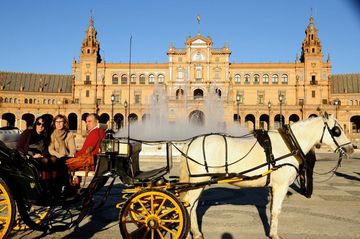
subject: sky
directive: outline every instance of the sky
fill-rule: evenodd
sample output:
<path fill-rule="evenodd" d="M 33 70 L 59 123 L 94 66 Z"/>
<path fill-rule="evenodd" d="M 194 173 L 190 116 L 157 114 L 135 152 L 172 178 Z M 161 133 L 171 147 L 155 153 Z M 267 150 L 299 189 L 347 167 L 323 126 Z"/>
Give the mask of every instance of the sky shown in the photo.
<path fill-rule="evenodd" d="M 230 59 L 231 63 L 241 63 L 294 62 L 297 54 L 301 55 L 301 45 L 312 14 L 321 41 L 325 62 L 329 53 L 332 64 L 332 74 L 360 73 L 360 0 L 205 0 L 64 0 L 60 1 L 38 0 L 0 0 L 0 71 L 57 74 L 71 74 L 72 59 L 79 59 L 81 45 L 92 14 L 101 49 L 100 53 L 104 61 L 116 63 L 129 61 L 129 40 L 132 35 L 132 63 L 168 63 L 166 52 L 172 42 L 176 48 L 184 48 L 187 36 L 196 36 L 200 28 L 200 35 L 211 36 L 215 49 L 228 44 L 232 53 Z M 200 15 L 200 26 L 195 18 Z"/>

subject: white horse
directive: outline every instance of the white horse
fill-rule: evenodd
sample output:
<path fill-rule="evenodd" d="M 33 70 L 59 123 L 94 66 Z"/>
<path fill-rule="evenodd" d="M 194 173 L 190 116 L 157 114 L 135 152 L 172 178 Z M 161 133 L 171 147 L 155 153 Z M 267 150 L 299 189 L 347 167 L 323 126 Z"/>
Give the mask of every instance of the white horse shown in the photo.
<path fill-rule="evenodd" d="M 270 238 L 275 239 L 280 238 L 278 234 L 278 218 L 281 211 L 282 203 L 287 193 L 289 186 L 293 183 L 297 176 L 301 157 L 294 155 L 294 148 L 289 147 L 289 143 L 283 138 L 279 132 L 274 130 L 268 132 L 271 141 L 273 154 L 275 161 L 273 164 L 267 163 L 266 155 L 263 148 L 254 136 L 241 138 L 232 137 L 228 137 L 218 134 L 212 134 L 205 136 L 200 136 L 196 138 L 186 146 L 187 151 L 186 158 L 181 164 L 180 181 L 193 183 L 206 182 L 219 175 L 225 176 L 237 172 L 239 177 L 235 177 L 235 181 L 231 181 L 233 178 L 226 182 L 242 187 L 262 187 L 266 186 L 271 187 L 271 203 Z M 293 140 L 293 144 L 297 150 L 305 155 L 317 144 L 325 144 L 331 147 L 334 151 L 338 151 L 341 155 L 350 154 L 354 151 L 353 146 L 343 131 L 340 125 L 335 118 L 326 114 L 321 117 L 311 118 L 306 120 L 297 122 L 291 125 L 288 130 L 292 136 Z M 205 186 L 196 189 L 187 191 L 183 199 L 190 203 L 189 210 L 191 222 L 191 232 L 194 239 L 202 239 L 203 236 L 198 227 L 196 211 L 198 200 Z M 236 179 L 244 175 L 249 177 L 253 176 L 252 180 L 246 179 L 242 181 L 236 181 Z"/>

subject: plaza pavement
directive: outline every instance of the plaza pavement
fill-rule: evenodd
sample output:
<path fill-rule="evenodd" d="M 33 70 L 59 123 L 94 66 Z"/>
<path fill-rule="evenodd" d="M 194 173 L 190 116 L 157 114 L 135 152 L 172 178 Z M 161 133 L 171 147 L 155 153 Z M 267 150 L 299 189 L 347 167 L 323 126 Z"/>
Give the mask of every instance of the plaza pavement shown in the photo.
<path fill-rule="evenodd" d="M 353 158 L 343 161 L 342 166 L 333 177 L 316 174 L 326 172 L 335 166 L 336 162 L 333 154 L 317 153 L 318 160 L 315 167 L 314 184 L 314 193 L 309 200 L 298 192 L 297 184 L 293 184 L 284 202 L 279 221 L 279 234 L 286 239 L 353 239 L 360 238 L 360 153 L 353 154 Z M 205 191 L 199 203 L 199 214 L 201 218 L 201 225 L 205 239 L 257 239 L 266 238 L 269 230 L 269 206 L 268 189 L 262 188 L 238 190 L 228 185 L 216 185 Z M 107 202 L 102 208 L 91 211 L 76 230 L 72 229 L 65 232 L 46 234 L 31 231 L 14 233 L 11 237 L 16 239 L 27 238 L 121 238 L 118 225 L 118 216 L 119 210 L 114 207 L 120 198 L 121 184 L 117 183 L 113 189 Z M 151 162 L 147 160 L 141 162 L 141 168 L 159 168 L 160 161 Z M 175 176 L 179 163 L 175 163 L 173 172 Z M 94 200 L 100 198 L 104 191 L 100 191 Z"/>

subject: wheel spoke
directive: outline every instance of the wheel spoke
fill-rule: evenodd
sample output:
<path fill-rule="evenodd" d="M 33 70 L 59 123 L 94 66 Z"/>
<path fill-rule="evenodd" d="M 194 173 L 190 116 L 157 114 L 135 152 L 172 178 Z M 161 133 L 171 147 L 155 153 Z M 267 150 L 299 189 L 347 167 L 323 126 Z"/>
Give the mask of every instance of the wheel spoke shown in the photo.
<path fill-rule="evenodd" d="M 167 220 L 161 220 L 162 222 L 169 223 L 173 223 L 171 224 L 175 223 L 179 223 L 181 221 L 177 219 L 176 220 L 174 219 L 169 219 Z"/>
<path fill-rule="evenodd" d="M 164 197 L 160 205 L 159 206 L 159 207 L 155 214 L 158 215 L 160 213 L 161 209 L 166 201 L 166 197 L 165 199 Z"/>
<path fill-rule="evenodd" d="M 7 209 L 7 207 L 9 206 L 5 205 L 0 209 L 0 213 L 1 212 Z"/>
<path fill-rule="evenodd" d="M 156 230 L 159 235 L 161 239 L 165 239 L 164 238 L 160 230 L 158 229 Z"/>
<path fill-rule="evenodd" d="M 163 239 L 182 238 L 187 234 L 189 227 L 188 220 L 188 215 L 184 206 L 175 195 L 165 190 L 159 189 L 144 189 L 132 195 L 124 205 L 120 213 L 120 221 L 119 226 L 123 238 L 155 239 Z"/>
<path fill-rule="evenodd" d="M 160 225 L 161 228 L 170 233 L 173 235 L 177 235 L 175 234 L 177 233 L 168 228 L 162 225 Z"/>
<path fill-rule="evenodd" d="M 146 213 L 146 215 L 150 215 L 150 212 L 148 210 L 140 200 L 138 202 L 142 208 L 143 208 Z"/>
<path fill-rule="evenodd" d="M 154 196 L 152 193 L 150 196 L 150 211 L 152 215 L 154 212 Z"/>
<path fill-rule="evenodd" d="M 177 210 L 177 208 L 173 208 L 169 210 L 164 212 L 163 214 L 159 215 L 159 218 L 161 218 L 167 215 L 172 212 Z"/>
<path fill-rule="evenodd" d="M 145 218 L 147 216 L 143 214 L 142 211 L 141 211 L 134 209 L 129 209 L 129 211 L 134 213 L 134 214 L 138 215 L 142 218 Z"/>

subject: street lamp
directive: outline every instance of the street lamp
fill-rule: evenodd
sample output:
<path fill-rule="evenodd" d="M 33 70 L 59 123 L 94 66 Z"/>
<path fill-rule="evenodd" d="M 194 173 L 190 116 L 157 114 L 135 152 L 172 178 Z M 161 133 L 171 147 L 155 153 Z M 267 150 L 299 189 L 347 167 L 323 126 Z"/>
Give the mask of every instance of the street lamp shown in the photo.
<path fill-rule="evenodd" d="M 283 95 L 281 94 L 279 94 L 279 98 L 280 108 L 280 126 L 281 128 L 283 124 L 282 119 L 282 109 Z"/>
<path fill-rule="evenodd" d="M 112 105 L 111 110 L 111 129 L 113 132 L 114 128 L 114 108 L 115 96 L 113 93 L 111 96 L 111 107 Z"/>
<path fill-rule="evenodd" d="M 340 104 L 340 100 L 339 99 L 335 99 L 334 103 L 335 105 L 336 115 L 335 116 L 337 120 L 338 117 L 338 109 Z"/>
<path fill-rule="evenodd" d="M 271 107 L 272 105 L 270 101 L 268 101 L 268 114 L 269 118 L 268 119 L 268 123 L 267 128 L 269 132 L 270 126 L 270 119 Z"/>
<path fill-rule="evenodd" d="M 127 110 L 128 104 L 126 100 L 125 99 L 124 105 L 125 111 L 125 115 L 124 119 L 125 117 L 124 122 L 124 126 L 126 126 L 127 122 Z"/>
<path fill-rule="evenodd" d="M 236 96 L 237 108 L 237 121 L 240 122 L 239 108 L 240 102 L 240 95 L 238 95 Z"/>

